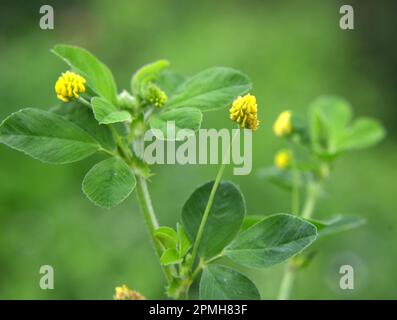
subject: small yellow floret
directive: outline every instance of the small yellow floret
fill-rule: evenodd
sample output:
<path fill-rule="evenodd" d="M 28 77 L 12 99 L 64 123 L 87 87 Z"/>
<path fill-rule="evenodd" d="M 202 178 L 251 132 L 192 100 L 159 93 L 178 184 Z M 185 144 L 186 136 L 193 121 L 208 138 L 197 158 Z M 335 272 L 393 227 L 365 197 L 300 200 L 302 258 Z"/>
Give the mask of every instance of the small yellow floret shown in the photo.
<path fill-rule="evenodd" d="M 274 161 L 275 164 L 278 169 L 283 170 L 290 166 L 291 162 L 291 156 L 288 150 L 280 150 L 276 155 Z"/>
<path fill-rule="evenodd" d="M 292 114 L 290 111 L 283 111 L 279 116 L 274 124 L 273 129 L 275 135 L 281 137 L 281 136 L 285 136 L 291 134 L 293 129 L 292 126 L 291 120 Z"/>
<path fill-rule="evenodd" d="M 147 88 L 146 87 L 145 99 L 152 104 L 157 107 L 161 108 L 167 102 L 168 98 L 165 92 L 160 89 L 157 85 L 153 84 L 149 84 Z"/>
<path fill-rule="evenodd" d="M 257 118 L 257 108 L 256 97 L 252 95 L 248 94 L 243 97 L 239 96 L 233 103 L 231 108 L 229 109 L 230 115 L 230 119 L 238 123 L 241 128 L 247 128 L 256 131 L 259 125 L 259 121 Z"/>
<path fill-rule="evenodd" d="M 115 288 L 115 291 L 114 300 L 146 300 L 144 299 L 146 298 L 136 291 L 130 290 L 126 285 L 122 285 Z"/>
<path fill-rule="evenodd" d="M 58 79 L 55 85 L 55 91 L 57 95 L 57 98 L 64 102 L 69 102 L 80 97 L 78 96 L 86 91 L 85 84 L 86 80 L 81 76 L 70 71 L 67 71 L 61 75 Z"/>

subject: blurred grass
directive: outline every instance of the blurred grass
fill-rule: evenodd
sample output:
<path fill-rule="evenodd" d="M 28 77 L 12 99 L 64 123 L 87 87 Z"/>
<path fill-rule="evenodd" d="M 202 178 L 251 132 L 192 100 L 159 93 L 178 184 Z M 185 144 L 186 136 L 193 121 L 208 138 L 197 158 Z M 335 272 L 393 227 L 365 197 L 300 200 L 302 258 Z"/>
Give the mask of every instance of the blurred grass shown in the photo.
<path fill-rule="evenodd" d="M 356 13 L 356 31 L 343 31 L 338 28 L 340 2 L 234 1 L 119 1 L 115 3 L 103 0 L 80 3 L 52 1 L 55 12 L 55 31 L 41 31 L 38 26 L 39 1 L 2 3 L 0 42 L 0 119 L 24 106 L 47 108 L 57 102 L 53 90 L 54 82 L 66 66 L 48 51 L 54 44 L 63 43 L 83 46 L 93 52 L 113 70 L 120 90 L 128 87 L 131 74 L 138 66 L 159 58 L 169 58 L 174 70 L 189 75 L 211 66 L 224 65 L 240 69 L 251 77 L 259 104 L 260 129 L 254 138 L 253 171 L 250 176 L 233 176 L 230 167 L 225 176 L 239 184 L 247 200 L 248 212 L 252 214 L 266 214 L 289 211 L 289 195 L 257 177 L 256 171 L 272 162 L 274 152 L 283 145 L 272 136 L 271 125 L 279 112 L 286 108 L 305 114 L 310 101 L 321 94 L 339 94 L 352 102 L 356 114 L 378 117 L 386 124 L 389 136 L 381 146 L 346 156 L 339 161 L 334 174 L 327 186 L 328 194 L 320 202 L 315 216 L 326 217 L 335 213 L 358 214 L 368 218 L 367 226 L 323 240 L 312 249 L 318 251 L 313 263 L 299 275 L 292 298 L 338 299 L 365 298 L 396 298 L 397 290 L 393 285 L 397 280 L 397 256 L 393 247 L 397 240 L 395 202 L 396 161 L 394 97 L 395 79 L 390 78 L 390 61 L 383 51 L 372 51 L 366 39 L 383 39 L 384 50 L 395 50 L 391 43 L 391 30 L 382 25 L 368 28 L 365 18 L 372 9 L 374 17 L 385 12 L 378 12 L 367 2 L 354 2 Z M 134 197 L 130 197 L 124 204 L 111 211 L 96 208 L 82 194 L 80 186 L 83 176 L 98 159 L 92 158 L 80 163 L 64 166 L 47 166 L 0 145 L 0 299 L 82 299 L 111 299 L 115 286 L 124 283 L 150 298 L 164 298 L 161 274 L 153 253 Z M 155 175 L 150 186 L 155 205 L 162 223 L 173 226 L 178 218 L 183 202 L 197 185 L 213 178 L 217 170 L 216 166 L 166 166 L 154 167 Z M 263 271 L 245 271 L 257 281 L 264 299 L 275 298 L 282 268 L 278 267 Z M 357 290 L 350 294 L 336 289 L 339 261 L 357 267 Z M 44 291 L 39 288 L 39 267 L 50 263 L 55 269 L 55 289 Z M 218 112 L 206 114 L 203 127 L 232 127 L 225 109 Z"/>

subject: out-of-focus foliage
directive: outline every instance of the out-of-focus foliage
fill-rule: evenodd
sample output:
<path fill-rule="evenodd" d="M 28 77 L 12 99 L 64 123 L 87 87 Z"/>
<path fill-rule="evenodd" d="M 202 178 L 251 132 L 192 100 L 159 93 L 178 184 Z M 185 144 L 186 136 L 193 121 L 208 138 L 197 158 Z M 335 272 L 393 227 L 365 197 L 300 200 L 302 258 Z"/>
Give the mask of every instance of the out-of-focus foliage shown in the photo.
<path fill-rule="evenodd" d="M 316 218 L 343 211 L 365 217 L 368 223 L 359 229 L 319 241 L 322 249 L 298 276 L 293 298 L 396 298 L 397 258 L 394 247 L 397 240 L 395 207 L 396 153 L 395 138 L 397 130 L 394 123 L 396 94 L 395 89 L 396 48 L 392 36 L 395 7 L 388 3 L 383 6 L 370 1 L 355 1 L 355 31 L 339 30 L 339 8 L 342 2 L 299 1 L 295 3 L 283 1 L 199 1 L 119 1 L 115 3 L 103 1 L 72 2 L 50 1 L 55 10 L 55 30 L 43 31 L 38 26 L 40 1 L 4 1 L 0 6 L 0 119 L 23 107 L 37 107 L 47 109 L 57 104 L 53 85 L 66 66 L 48 51 L 56 43 L 66 43 L 82 46 L 93 52 L 114 71 L 118 90 L 129 87 L 129 80 L 133 71 L 143 64 L 163 58 L 171 62 L 173 70 L 192 75 L 213 65 L 224 65 L 249 73 L 257 99 L 261 126 L 254 136 L 253 171 L 250 176 L 232 176 L 230 168 L 225 175 L 239 185 L 247 200 L 249 214 L 265 214 L 278 211 L 289 211 L 289 195 L 257 176 L 258 169 L 271 163 L 279 142 L 273 137 L 271 125 L 282 109 L 306 114 L 313 97 L 325 94 L 343 96 L 353 104 L 355 115 L 377 117 L 386 127 L 389 136 L 380 146 L 351 154 L 338 160 L 332 178 L 326 186 L 328 193 L 319 202 Z M 160 270 L 143 227 L 143 222 L 133 197 L 111 211 L 100 209 L 86 200 L 79 187 L 84 175 L 100 158 L 91 158 L 76 165 L 64 166 L 48 166 L 0 145 L 0 298 L 43 298 L 47 299 L 112 298 L 114 287 L 124 283 L 148 298 L 164 298 L 163 287 Z M 217 166 L 177 166 L 166 165 L 153 168 L 155 175 L 151 188 L 155 205 L 162 223 L 174 226 L 183 202 L 197 185 L 213 178 Z M 278 288 L 282 267 L 270 270 L 244 273 L 256 279 L 263 298 L 274 298 Z M 339 289 L 339 266 L 350 263 L 356 270 L 355 290 L 346 292 Z M 47 263 L 55 268 L 55 289 L 44 291 L 39 288 L 39 267 Z M 202 126 L 219 128 L 232 126 L 226 109 L 206 115 Z"/>

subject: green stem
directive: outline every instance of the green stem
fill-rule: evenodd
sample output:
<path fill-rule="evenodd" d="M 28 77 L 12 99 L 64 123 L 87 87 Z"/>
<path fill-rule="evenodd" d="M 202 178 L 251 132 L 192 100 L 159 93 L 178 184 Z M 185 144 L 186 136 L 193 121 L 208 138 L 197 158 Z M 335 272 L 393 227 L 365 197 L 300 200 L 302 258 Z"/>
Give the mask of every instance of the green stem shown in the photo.
<path fill-rule="evenodd" d="M 292 289 L 293 284 L 296 274 L 294 270 L 291 267 L 289 263 L 288 262 L 285 266 L 284 274 L 282 280 L 279 291 L 278 300 L 288 300 L 290 296 Z"/>
<path fill-rule="evenodd" d="M 297 163 L 291 146 L 290 152 L 292 159 L 292 192 L 291 196 L 292 212 L 293 214 L 298 216 L 300 211 L 299 186 L 300 181 L 299 180 L 299 172 L 297 167 Z M 289 297 L 292 290 L 293 283 L 295 278 L 295 271 L 291 267 L 288 261 L 285 266 L 284 272 L 281 283 L 278 296 L 278 300 L 288 300 Z"/>
<path fill-rule="evenodd" d="M 210 193 L 210 195 L 207 203 L 204 212 L 193 247 L 192 251 L 191 264 L 189 267 L 191 271 L 189 279 L 183 289 L 181 295 L 182 297 L 187 296 L 191 285 L 202 269 L 206 264 L 222 257 L 222 253 L 204 262 L 201 258 L 195 269 L 193 271 L 193 266 L 197 256 L 198 250 L 209 215 L 216 192 L 226 166 L 226 163 L 223 162 L 223 160 L 230 151 L 232 145 L 240 130 L 237 130 L 233 136 L 230 144 L 227 149 L 223 155 L 222 160 L 222 164 L 219 169 Z"/>
<path fill-rule="evenodd" d="M 88 101 L 84 98 L 80 96 L 78 99 L 79 103 L 80 101 L 81 103 L 89 108 L 91 108 L 91 105 L 89 101 Z"/>
<path fill-rule="evenodd" d="M 292 142 L 288 140 L 289 152 L 291 160 L 292 183 L 291 200 L 291 213 L 295 215 L 299 215 L 300 209 L 300 196 L 299 191 L 300 179 L 300 175 L 299 171 L 298 166 L 297 156 L 294 151 L 294 146 Z"/>
<path fill-rule="evenodd" d="M 203 261 L 200 258 L 200 261 L 195 269 L 192 274 L 191 278 L 192 282 L 193 282 L 198 275 L 202 269 L 204 265 Z"/>
<path fill-rule="evenodd" d="M 308 219 L 312 216 L 316 202 L 318 193 L 318 185 L 314 182 L 310 182 L 307 187 L 307 196 L 304 207 L 303 208 L 302 214 L 302 218 Z"/>
<path fill-rule="evenodd" d="M 154 236 L 154 232 L 159 226 L 152 204 L 146 181 L 143 177 L 136 175 L 136 191 L 137 197 L 144 219 L 152 241 L 153 246 L 159 259 L 161 257 L 163 250 L 162 246 Z M 162 270 L 165 276 L 168 283 L 172 280 L 172 276 L 171 271 L 167 266 L 162 266 Z"/>
<path fill-rule="evenodd" d="M 299 215 L 300 209 L 300 198 L 299 191 L 300 177 L 295 158 L 291 148 L 290 152 L 292 156 L 292 177 L 293 181 L 292 190 L 292 214 L 297 215 Z"/>
<path fill-rule="evenodd" d="M 291 265 L 291 259 L 286 265 L 280 287 L 278 297 L 279 300 L 288 300 L 290 296 L 296 275 L 296 270 Z M 317 198 L 318 194 L 318 190 L 319 186 L 316 182 L 310 182 L 307 186 L 307 191 L 305 203 L 302 212 L 302 218 L 308 219 L 312 216 Z"/>
<path fill-rule="evenodd" d="M 194 263 L 201 240 L 205 227 L 208 218 L 212 205 L 217 189 L 222 177 L 226 164 L 222 163 L 219 169 L 214 183 L 204 212 L 196 237 L 192 251 L 192 264 Z M 229 145 L 224 155 L 228 154 L 231 150 L 231 146 L 240 131 L 241 130 L 237 130 L 233 136 Z M 222 160 L 223 161 L 224 157 L 223 155 Z"/>
<path fill-rule="evenodd" d="M 99 147 L 99 152 L 102 152 L 110 156 L 115 157 L 119 157 L 120 159 L 120 155 L 116 153 L 110 151 L 106 149 L 101 147 L 100 149 Z"/>
<path fill-rule="evenodd" d="M 202 264 L 205 265 L 206 265 L 219 259 L 223 257 L 224 255 L 224 254 L 222 251 L 221 253 L 207 260 Z"/>
<path fill-rule="evenodd" d="M 192 251 L 192 263 L 194 263 L 197 253 L 199 246 L 204 230 L 212 205 L 217 189 L 222 177 L 225 168 L 225 164 L 223 163 L 220 167 L 219 169 L 214 183 L 204 212 L 198 231 L 194 244 Z"/>

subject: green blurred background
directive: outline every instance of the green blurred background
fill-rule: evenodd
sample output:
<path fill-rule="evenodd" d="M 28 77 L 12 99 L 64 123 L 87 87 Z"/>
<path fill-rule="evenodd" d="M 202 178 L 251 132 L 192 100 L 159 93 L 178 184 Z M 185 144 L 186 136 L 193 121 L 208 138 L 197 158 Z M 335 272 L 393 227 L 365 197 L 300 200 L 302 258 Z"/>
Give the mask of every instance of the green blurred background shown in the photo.
<path fill-rule="evenodd" d="M 53 86 L 58 76 L 67 67 L 48 51 L 56 43 L 80 45 L 93 52 L 113 70 L 119 89 L 128 88 L 132 72 L 143 64 L 161 58 L 170 59 L 174 70 L 189 75 L 211 66 L 222 65 L 242 70 L 252 79 L 259 106 L 260 129 L 254 136 L 253 172 L 248 176 L 233 176 L 230 167 L 225 176 L 239 185 L 245 195 L 249 214 L 265 214 L 290 211 L 289 195 L 257 176 L 259 169 L 272 163 L 275 151 L 284 145 L 272 135 L 271 126 L 278 113 L 286 108 L 305 114 L 310 101 L 321 94 L 335 94 L 343 96 L 351 102 L 356 114 L 377 117 L 385 124 L 389 136 L 377 147 L 347 155 L 339 160 L 334 173 L 327 185 L 327 194 L 320 201 L 314 217 L 322 218 L 337 213 L 363 215 L 368 221 L 366 226 L 319 241 L 313 249 L 318 252 L 313 263 L 299 274 L 292 296 L 296 299 L 397 299 L 397 243 L 395 198 L 397 173 L 395 167 L 397 162 L 395 117 L 397 52 L 394 36 L 396 4 L 390 1 L 202 1 L 45 1 L 55 8 L 55 30 L 45 31 L 38 28 L 40 1 L 2 1 L 0 15 L 0 120 L 22 107 L 48 108 L 56 103 Z M 0 144 L 0 299 L 111 299 L 116 285 L 125 284 L 150 298 L 165 298 L 160 268 L 153 252 L 134 195 L 112 211 L 100 209 L 89 202 L 82 193 L 80 185 L 84 175 L 98 159 L 92 158 L 79 163 L 63 166 L 48 166 Z M 184 201 L 197 185 L 213 178 L 217 170 L 216 166 L 154 166 L 155 175 L 149 187 L 162 224 L 174 226 Z M 259 286 L 263 299 L 275 299 L 282 271 L 282 265 L 265 271 L 245 271 Z M 339 267 L 343 264 L 350 264 L 356 269 L 355 290 L 347 292 L 338 289 Z M 347 3 L 352 4 L 355 11 L 355 31 L 344 31 L 339 28 L 339 7 Z M 47 263 L 55 268 L 55 290 L 41 290 L 39 286 L 39 267 Z M 205 114 L 204 127 L 231 127 L 226 110 Z"/>

